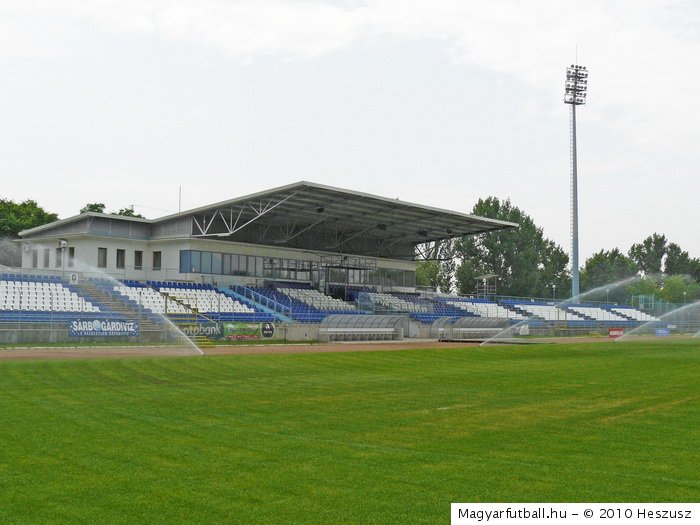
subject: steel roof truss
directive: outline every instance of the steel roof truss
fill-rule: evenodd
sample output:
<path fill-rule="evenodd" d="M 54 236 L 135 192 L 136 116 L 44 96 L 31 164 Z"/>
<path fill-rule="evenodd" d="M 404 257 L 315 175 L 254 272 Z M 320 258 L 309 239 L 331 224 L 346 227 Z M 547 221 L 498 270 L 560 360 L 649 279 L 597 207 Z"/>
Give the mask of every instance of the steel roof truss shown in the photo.
<path fill-rule="evenodd" d="M 221 210 L 217 210 L 207 225 L 207 214 L 202 214 L 202 223 L 201 226 L 195 215 L 191 216 L 193 221 L 200 233 L 199 235 L 195 234 L 194 236 L 207 236 L 211 235 L 220 236 L 228 236 L 236 233 L 270 212 L 294 196 L 296 191 L 277 202 L 270 198 L 266 203 L 263 199 L 258 202 L 257 207 L 251 203 L 247 203 L 253 214 L 253 218 L 238 226 L 240 220 L 243 213 L 244 207 L 240 208 L 238 216 L 233 223 L 233 209 L 228 209 L 231 213 L 231 219 L 228 223 Z M 218 214 L 225 227 L 225 232 L 216 232 L 208 233 Z"/>
<path fill-rule="evenodd" d="M 326 221 L 330 218 L 325 217 L 317 221 L 304 227 L 296 232 L 294 231 L 297 227 L 296 221 L 291 227 L 287 226 L 286 231 L 283 238 L 272 242 L 280 242 L 287 243 L 297 237 L 303 234 Z"/>

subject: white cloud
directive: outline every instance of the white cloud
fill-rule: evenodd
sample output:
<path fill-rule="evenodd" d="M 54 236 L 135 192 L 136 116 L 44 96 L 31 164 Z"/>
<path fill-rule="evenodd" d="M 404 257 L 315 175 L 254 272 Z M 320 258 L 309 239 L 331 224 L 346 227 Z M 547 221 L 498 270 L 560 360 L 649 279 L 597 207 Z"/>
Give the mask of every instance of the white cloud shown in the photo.
<path fill-rule="evenodd" d="M 695 64 L 700 53 L 700 39 L 695 29 L 700 21 L 700 9 L 695 3 L 678 0 L 638 0 L 577 2 L 537 0 L 525 1 L 379 0 L 364 2 L 178 0 L 65 0 L 61 2 L 30 1 L 0 3 L 0 43 L 4 53 L 33 54 L 56 49 L 54 41 L 67 33 L 73 20 L 88 21 L 114 32 L 140 33 L 215 50 L 243 64 L 267 55 L 291 59 L 309 59 L 332 53 L 358 43 L 431 39 L 444 42 L 453 59 L 513 76 L 550 98 L 561 99 L 564 66 L 573 60 L 575 44 L 579 46 L 581 60 L 591 71 L 588 118 L 601 120 L 631 135 L 640 145 L 662 147 L 663 137 L 673 136 L 673 142 L 688 147 L 696 143 L 695 124 L 682 117 L 700 111 L 700 100 L 695 93 L 700 74 Z"/>

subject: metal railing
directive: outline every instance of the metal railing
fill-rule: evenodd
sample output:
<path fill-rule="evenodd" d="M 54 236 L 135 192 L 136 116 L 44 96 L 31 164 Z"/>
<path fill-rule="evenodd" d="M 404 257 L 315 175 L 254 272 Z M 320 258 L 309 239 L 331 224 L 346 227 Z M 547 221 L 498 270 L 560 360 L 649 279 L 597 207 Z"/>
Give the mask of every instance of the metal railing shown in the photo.
<path fill-rule="evenodd" d="M 253 301 L 254 302 L 264 306 L 269 309 L 284 316 L 291 317 L 292 312 L 291 308 L 253 290 L 239 284 L 235 284 L 230 287 L 231 289 L 240 295 Z"/>

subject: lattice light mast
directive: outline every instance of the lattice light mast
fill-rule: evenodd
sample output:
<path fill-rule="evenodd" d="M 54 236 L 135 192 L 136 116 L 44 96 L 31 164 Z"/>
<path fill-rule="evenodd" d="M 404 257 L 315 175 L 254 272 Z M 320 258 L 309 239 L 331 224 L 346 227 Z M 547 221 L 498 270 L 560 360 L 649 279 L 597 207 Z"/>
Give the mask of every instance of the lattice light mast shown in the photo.
<path fill-rule="evenodd" d="M 572 298 L 578 297 L 580 292 L 579 287 L 579 261 L 578 238 L 578 205 L 577 182 L 577 154 L 576 131 L 576 106 L 586 104 L 588 73 L 586 66 L 573 65 L 567 67 L 566 76 L 565 95 L 564 102 L 570 105 L 570 143 L 571 165 L 571 244 L 572 284 Z"/>

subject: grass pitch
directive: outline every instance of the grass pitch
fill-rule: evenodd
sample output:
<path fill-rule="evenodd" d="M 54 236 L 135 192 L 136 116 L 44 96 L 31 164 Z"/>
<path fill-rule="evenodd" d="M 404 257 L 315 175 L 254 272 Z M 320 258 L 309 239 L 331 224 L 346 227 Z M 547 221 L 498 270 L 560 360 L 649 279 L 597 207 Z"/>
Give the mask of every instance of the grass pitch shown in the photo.
<path fill-rule="evenodd" d="M 0 523 L 448 523 L 451 502 L 700 501 L 700 344 L 679 342 L 517 346 L 413 351 L 69 361 L 0 361 Z"/>

